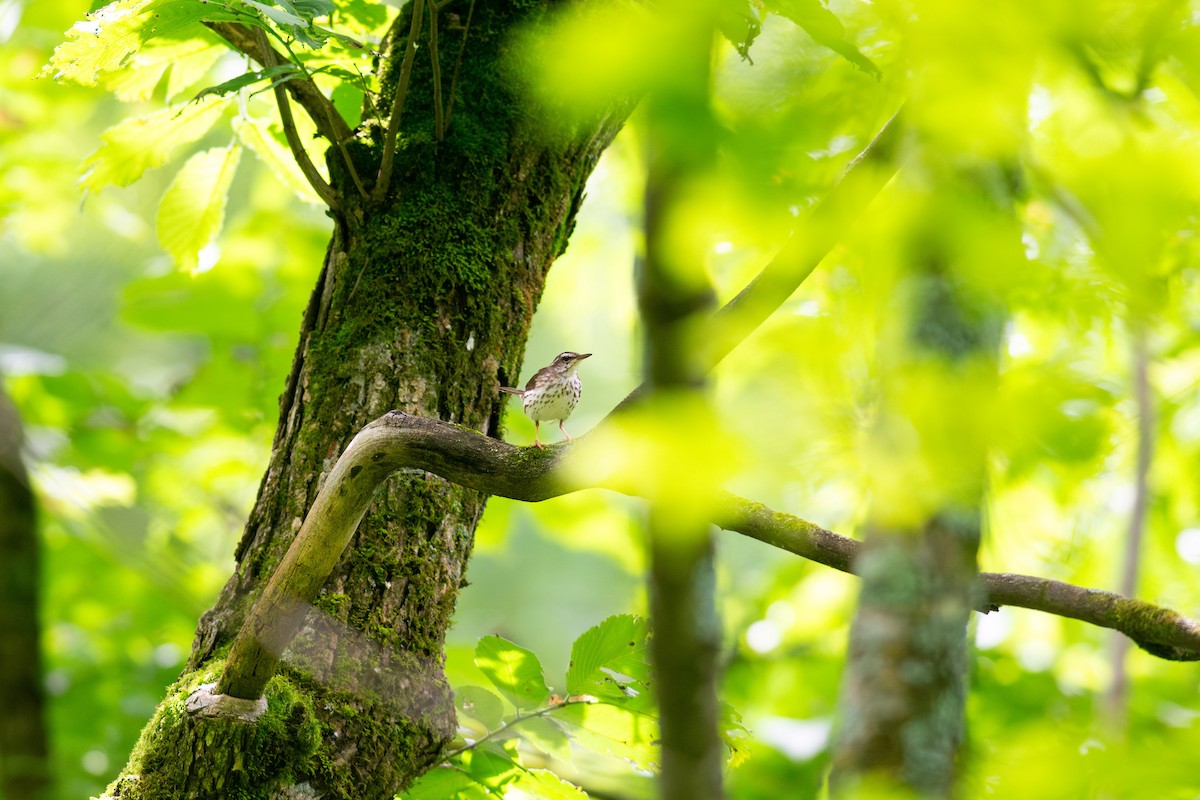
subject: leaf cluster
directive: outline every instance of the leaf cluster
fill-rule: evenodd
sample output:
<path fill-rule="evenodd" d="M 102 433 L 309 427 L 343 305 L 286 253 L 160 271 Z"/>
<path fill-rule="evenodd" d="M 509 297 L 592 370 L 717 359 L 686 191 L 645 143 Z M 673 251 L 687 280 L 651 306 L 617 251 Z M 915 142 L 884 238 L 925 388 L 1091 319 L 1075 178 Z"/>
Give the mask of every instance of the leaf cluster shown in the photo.
<path fill-rule="evenodd" d="M 660 762 L 654 681 L 649 660 L 650 629 L 646 620 L 630 613 L 611 616 L 583 633 L 572 645 L 570 663 L 559 694 L 547 684 L 541 662 L 533 652 L 496 635 L 482 637 L 476 645 L 474 663 L 492 686 L 464 685 L 455 688 L 461 742 L 443 765 L 426 774 L 402 796 L 414 800 L 452 797 L 473 798 L 516 789 L 536 797 L 585 798 L 585 791 L 560 777 L 581 753 L 599 757 L 643 773 L 655 770 Z M 722 733 L 735 765 L 746 757 L 740 740 L 745 733 L 737 713 L 726 707 Z M 547 758 L 561 766 L 553 772 L 533 765 Z"/>

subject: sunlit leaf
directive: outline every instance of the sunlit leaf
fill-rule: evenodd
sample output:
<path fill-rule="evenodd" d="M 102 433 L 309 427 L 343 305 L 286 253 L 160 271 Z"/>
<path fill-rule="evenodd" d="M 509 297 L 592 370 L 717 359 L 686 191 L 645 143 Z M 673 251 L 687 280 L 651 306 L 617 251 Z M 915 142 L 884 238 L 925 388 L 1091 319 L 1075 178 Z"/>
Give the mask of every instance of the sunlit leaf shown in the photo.
<path fill-rule="evenodd" d="M 475 663 L 510 702 L 519 709 L 535 708 L 549 697 L 549 689 L 545 682 L 540 662 L 532 652 L 498 636 L 487 636 L 480 639 L 476 648 Z"/>
<path fill-rule="evenodd" d="M 86 189 L 97 191 L 111 185 L 124 186 L 136 181 L 146 170 L 166 163 L 178 148 L 201 138 L 220 117 L 226 106 L 226 100 L 215 98 L 205 98 L 194 103 L 168 108 L 143 116 L 125 120 L 101 134 L 102 145 L 83 162 L 84 174 L 81 183 Z"/>
<path fill-rule="evenodd" d="M 117 0 L 88 15 L 87 20 L 78 23 L 67 32 L 65 41 L 56 48 L 42 74 L 49 74 L 60 80 L 70 80 L 83 85 L 95 85 L 100 74 L 123 67 L 133 53 L 149 40 L 175 34 L 203 21 L 245 21 L 250 15 L 237 13 L 220 4 L 185 0 Z"/>
<path fill-rule="evenodd" d="M 236 118 L 233 124 L 234 130 L 242 144 L 249 148 L 270 170 L 275 176 L 299 198 L 313 205 L 324 205 L 300 170 L 286 145 L 271 133 L 271 125 L 276 124 L 262 119 Z"/>
<path fill-rule="evenodd" d="M 165 193 L 159 208 L 157 223 L 159 241 L 182 270 L 195 270 L 199 265 L 200 251 L 211 243 L 221 229 L 229 189 L 240 158 L 241 146 L 234 145 L 229 147 L 211 149 L 194 155 L 183 167 Z"/>
<path fill-rule="evenodd" d="M 840 20 L 819 0 L 769 0 L 764 4 L 767 10 L 785 17 L 804 29 L 814 40 L 838 54 L 860 69 L 878 79 L 882 75 L 878 67 L 847 39 L 845 29 Z"/>
<path fill-rule="evenodd" d="M 570 667 L 567 673 L 567 690 L 570 695 L 588 695 L 615 702 L 638 701 L 639 708 L 652 703 L 651 676 L 648 648 L 649 625 L 643 618 L 628 614 L 608 618 L 579 637 L 572 646 Z"/>
<path fill-rule="evenodd" d="M 659 727 L 656 718 L 648 714 L 632 711 L 602 703 L 574 703 L 554 714 L 558 720 L 568 725 L 569 732 L 574 742 L 595 752 L 612 756 L 630 762 L 640 769 L 651 769 L 660 763 L 661 751 L 658 743 Z"/>
<path fill-rule="evenodd" d="M 589 796 L 578 787 L 564 780 L 551 771 L 543 769 L 526 770 L 513 784 L 507 787 L 506 797 L 554 800 L 585 800 Z"/>
<path fill-rule="evenodd" d="M 490 793 L 487 788 L 456 767 L 437 767 L 423 774 L 417 782 L 396 797 L 406 800 L 446 800 L 451 797 L 457 800 L 474 800 L 488 797 Z"/>
<path fill-rule="evenodd" d="M 501 699 L 490 690 L 477 686 L 469 685 L 455 688 L 456 707 L 459 713 L 482 723 L 490 730 L 495 730 L 501 727 L 504 708 Z"/>
<path fill-rule="evenodd" d="M 223 96 L 260 82 L 285 76 L 298 76 L 303 74 L 294 64 L 286 63 L 268 68 L 247 72 L 216 85 L 207 87 L 199 92 L 193 99 L 196 100 L 209 95 Z M 284 82 L 281 80 L 273 80 L 273 84 Z"/>

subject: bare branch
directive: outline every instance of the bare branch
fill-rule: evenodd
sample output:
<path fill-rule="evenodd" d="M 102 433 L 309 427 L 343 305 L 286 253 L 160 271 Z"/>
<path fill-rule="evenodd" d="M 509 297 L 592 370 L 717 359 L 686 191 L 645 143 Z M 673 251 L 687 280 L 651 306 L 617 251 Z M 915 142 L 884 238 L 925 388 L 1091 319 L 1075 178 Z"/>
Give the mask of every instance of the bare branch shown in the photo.
<path fill-rule="evenodd" d="M 519 448 L 450 423 L 392 411 L 364 427 L 349 444 L 326 479 L 297 536 L 237 636 L 220 683 L 220 693 L 256 700 L 307 610 L 344 550 L 379 486 L 393 471 L 424 470 L 463 486 L 492 495 L 533 503 L 587 488 L 608 488 L 629 493 L 628 488 L 581 481 L 562 467 L 576 444 L 553 445 L 543 449 Z M 986 599 L 979 610 L 990 611 L 1006 605 L 1035 609 L 1123 632 L 1149 653 L 1171 660 L 1200 660 L 1200 623 L 1161 606 L 1107 592 L 1092 590 L 1048 579 L 1004 573 L 982 573 Z M 732 494 L 722 495 L 712 523 L 847 573 L 851 571 L 862 543 Z"/>
<path fill-rule="evenodd" d="M 276 100 L 284 133 L 294 158 L 306 179 L 323 202 L 332 209 L 337 209 L 337 197 L 333 189 L 320 173 L 311 160 L 305 147 L 299 136 L 291 110 L 287 92 L 283 84 L 272 80 L 273 90 Z M 263 31 L 258 29 L 252 33 L 259 44 L 259 50 L 264 61 L 260 61 L 264 68 L 271 68 L 282 62 L 282 57 L 270 46 Z"/>
<path fill-rule="evenodd" d="M 380 168 L 376 182 L 372 192 L 372 199 L 376 202 L 382 201 L 386 196 L 389 189 L 398 133 L 415 54 L 417 41 L 421 30 L 425 0 L 414 0 L 410 30 L 395 92 L 387 130 L 385 136 Z"/>
<path fill-rule="evenodd" d="M 438 38 L 438 18 L 440 7 L 439 3 L 431 2 L 429 6 L 430 23 L 429 42 L 432 76 L 433 101 L 435 114 L 435 135 L 438 142 L 442 141 L 445 134 L 444 109 L 442 103 L 442 93 L 440 60 Z"/>

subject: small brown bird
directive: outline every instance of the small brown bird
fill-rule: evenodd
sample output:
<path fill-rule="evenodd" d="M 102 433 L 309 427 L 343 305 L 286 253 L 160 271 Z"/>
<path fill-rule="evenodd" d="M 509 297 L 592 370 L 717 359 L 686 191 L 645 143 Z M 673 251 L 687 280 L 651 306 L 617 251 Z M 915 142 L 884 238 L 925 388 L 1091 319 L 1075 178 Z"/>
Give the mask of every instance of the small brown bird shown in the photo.
<path fill-rule="evenodd" d="M 541 421 L 559 420 L 559 427 L 568 442 L 572 439 L 562 426 L 575 407 L 581 395 L 581 380 L 577 372 L 580 363 L 593 354 L 581 354 L 568 351 L 560 354 L 546 367 L 537 371 L 530 379 L 524 389 L 500 387 L 500 391 L 521 396 L 525 414 L 535 423 L 535 435 L 534 446 L 543 447 L 538 437 Z"/>

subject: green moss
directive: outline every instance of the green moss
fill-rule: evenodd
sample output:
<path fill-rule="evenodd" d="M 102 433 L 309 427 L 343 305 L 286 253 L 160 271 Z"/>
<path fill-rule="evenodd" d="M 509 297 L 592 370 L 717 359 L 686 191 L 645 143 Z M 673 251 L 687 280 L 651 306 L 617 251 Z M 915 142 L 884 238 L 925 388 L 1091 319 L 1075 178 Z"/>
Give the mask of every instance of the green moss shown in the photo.
<path fill-rule="evenodd" d="M 346 617 L 346 613 L 350 606 L 350 599 L 345 593 L 337 593 L 330 592 L 319 595 L 314 601 L 314 606 L 327 615 L 335 619 L 344 620 Z"/>

